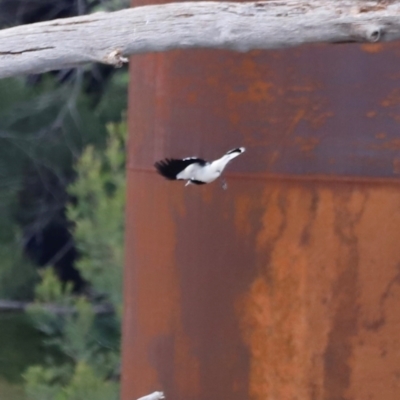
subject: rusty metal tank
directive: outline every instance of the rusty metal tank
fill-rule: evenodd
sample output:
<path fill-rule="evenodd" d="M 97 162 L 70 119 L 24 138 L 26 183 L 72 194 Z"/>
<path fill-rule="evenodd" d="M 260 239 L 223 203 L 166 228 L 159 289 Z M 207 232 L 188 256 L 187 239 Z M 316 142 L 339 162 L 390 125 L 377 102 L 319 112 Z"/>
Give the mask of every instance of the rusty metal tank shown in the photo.
<path fill-rule="evenodd" d="M 176 51 L 132 57 L 130 69 L 127 220 L 124 296 L 122 400 L 132 400 L 159 389 L 171 400 L 383 400 L 400 399 L 400 154 L 400 45 L 389 44 L 384 46 L 330 45 L 241 54 L 224 51 Z M 167 181 L 156 174 L 152 163 L 165 157 L 201 156 L 212 160 L 235 146 L 245 146 L 248 150 L 229 165 L 225 175 L 229 188 L 224 192 L 218 182 L 202 186 L 184 187 L 183 183 Z"/>

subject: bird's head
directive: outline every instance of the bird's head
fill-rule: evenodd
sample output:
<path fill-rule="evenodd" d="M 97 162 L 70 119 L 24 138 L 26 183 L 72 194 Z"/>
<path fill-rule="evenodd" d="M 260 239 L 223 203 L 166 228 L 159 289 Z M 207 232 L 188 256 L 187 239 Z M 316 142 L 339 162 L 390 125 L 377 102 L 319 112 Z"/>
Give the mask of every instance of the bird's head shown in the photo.
<path fill-rule="evenodd" d="M 240 154 L 244 152 L 245 152 L 245 148 L 243 147 L 238 147 L 240 148 L 235 148 L 231 150 L 226 153 L 227 155 L 232 154 Z"/>

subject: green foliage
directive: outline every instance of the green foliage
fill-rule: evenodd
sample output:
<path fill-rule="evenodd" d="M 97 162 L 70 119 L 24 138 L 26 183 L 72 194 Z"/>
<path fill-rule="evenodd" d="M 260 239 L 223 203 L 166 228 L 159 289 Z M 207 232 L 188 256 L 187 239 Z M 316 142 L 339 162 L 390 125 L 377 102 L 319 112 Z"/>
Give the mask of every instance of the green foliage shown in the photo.
<path fill-rule="evenodd" d="M 64 207 L 67 200 L 65 188 L 75 177 L 74 165 L 89 144 L 96 155 L 99 149 L 106 151 L 107 123 L 121 121 L 121 110 L 126 110 L 128 73 L 126 68 L 110 71 L 98 65 L 88 65 L 71 71 L 0 80 L 0 299 L 36 300 L 28 313 L 37 330 L 25 321 L 25 325 L 14 322 L 20 315 L 5 314 L 1 316 L 0 336 L 7 345 L 0 349 L 0 379 L 0 399 L 10 400 L 21 394 L 10 383 L 20 383 L 22 370 L 28 365 L 46 363 L 46 367 L 37 366 L 25 375 L 30 398 L 55 399 L 62 391 L 72 398 L 78 396 L 65 390 L 76 376 L 75 385 L 83 371 L 77 369 L 78 363 L 85 363 L 99 381 L 104 381 L 104 394 L 109 390 L 117 391 L 114 383 L 110 384 L 110 377 L 117 374 L 119 358 L 120 289 L 116 291 L 120 281 L 120 263 L 114 263 L 122 252 L 122 243 L 115 239 L 112 254 L 107 260 L 109 267 L 118 273 L 112 277 L 112 294 L 101 282 L 103 278 L 90 276 L 91 266 L 85 268 L 87 280 L 94 282 L 94 288 L 113 303 L 118 311 L 116 316 L 97 316 L 88 301 L 74 298 L 69 287 L 61 284 L 49 268 L 37 273 L 37 267 L 24 256 L 23 247 L 34 236 L 40 243 L 42 230 L 51 222 L 64 223 Z M 8 26 L 25 20 L 23 14 L 31 14 L 32 8 L 40 8 L 36 14 L 39 18 L 46 17 L 42 12 L 43 0 L 2 0 L 0 21 Z M 88 10 L 105 11 L 129 5 L 129 0 L 108 0 L 99 2 L 88 0 Z M 63 307 L 75 307 L 78 311 L 74 314 L 55 314 L 43 308 L 43 303 L 51 303 Z M 40 264 L 44 263 L 41 250 L 34 249 L 29 255 Z M 87 252 L 81 262 L 89 264 L 89 259 L 96 259 Z M 121 228 L 123 217 L 115 208 L 115 221 L 119 219 Z M 42 337 L 46 337 L 46 351 L 40 346 Z M 81 224 L 85 225 L 84 218 L 90 218 L 80 211 Z M 56 11 L 63 9 L 57 1 L 53 1 Z M 83 319 L 82 333 L 76 333 Z M 51 9 L 47 17 L 54 15 Z M 87 231 L 92 236 L 98 233 Z"/>
<path fill-rule="evenodd" d="M 37 273 L 34 267 L 23 257 L 20 246 L 16 237 L 15 236 L 14 240 L 10 239 L 10 241 L 5 245 L 0 246 L 0 298 L 29 299 L 33 297 L 33 288 L 34 284 L 37 280 Z"/>
<path fill-rule="evenodd" d="M 62 389 L 61 385 L 57 383 L 59 376 L 59 371 L 54 368 L 45 368 L 39 365 L 35 366 L 29 367 L 27 371 L 24 376 L 27 382 L 26 387 L 26 392 L 28 399 L 35 400 L 56 400 L 58 394 Z"/>
<path fill-rule="evenodd" d="M 33 294 L 33 285 L 35 281 L 35 270 L 22 254 L 22 241 L 18 236 L 17 223 L 21 228 L 29 227 L 29 232 L 39 232 L 51 219 L 58 218 L 65 204 L 66 196 L 64 188 L 74 177 L 73 165 L 89 144 L 95 149 L 105 149 L 107 134 L 106 123 L 121 121 L 121 110 L 126 109 L 128 73 L 122 69 L 113 74 L 100 91 L 91 92 L 85 89 L 84 75 L 90 67 L 89 66 L 77 70 L 70 80 L 61 84 L 51 75 L 42 75 L 39 81 L 33 85 L 28 85 L 25 78 L 0 80 L 0 257 L 0 298 L 30 299 Z"/>
<path fill-rule="evenodd" d="M 65 305 L 71 304 L 72 288 L 72 283 L 63 284 L 57 277 L 52 269 L 48 268 L 41 271 L 39 273 L 41 276 L 41 282 L 35 286 L 35 300 L 39 303 L 55 303 Z"/>
<path fill-rule="evenodd" d="M 70 385 L 64 389 L 64 396 L 60 397 L 60 400 L 85 400 L 89 399 L 104 400 L 118 400 L 118 387 L 116 383 L 111 381 L 105 381 L 97 376 L 93 369 L 89 365 L 84 362 L 79 362 L 75 370 L 75 373 L 72 378 Z"/>
<path fill-rule="evenodd" d="M 25 399 L 25 394 L 23 390 L 20 385 L 14 384 L 11 383 L 6 380 L 0 379 L 0 399 L 13 400 L 20 400 Z"/>
<path fill-rule="evenodd" d="M 34 325 L 37 329 L 51 338 L 45 342 L 48 344 L 53 344 L 58 337 L 62 335 L 63 330 L 65 326 L 65 317 L 54 312 L 42 306 L 50 304 L 53 306 L 72 308 L 75 302 L 76 301 L 72 295 L 72 285 L 69 284 L 65 285 L 61 282 L 59 280 L 52 269 L 48 268 L 41 271 L 41 282 L 35 286 L 35 302 L 28 308 L 28 313 Z"/>
<path fill-rule="evenodd" d="M 125 124 L 108 124 L 109 136 L 106 149 L 102 153 L 98 152 L 91 146 L 87 147 L 77 164 L 78 178 L 69 188 L 69 193 L 78 199 L 77 205 L 69 205 L 67 212 L 68 218 L 75 223 L 74 236 L 81 256 L 77 265 L 84 277 L 92 283 L 95 290 L 102 294 L 106 294 L 113 305 L 119 312 L 122 302 L 122 277 L 124 220 L 123 216 L 125 203 L 125 142 L 126 128 Z"/>
<path fill-rule="evenodd" d="M 35 365 L 28 368 L 24 376 L 26 381 L 26 393 L 29 400 L 110 400 L 117 399 L 119 395 L 119 384 L 114 380 L 119 373 L 120 356 L 119 351 L 122 300 L 121 296 L 122 285 L 123 247 L 125 191 L 125 146 L 126 124 L 108 124 L 109 136 L 104 150 L 100 151 L 91 146 L 87 146 L 76 164 L 76 180 L 67 190 L 76 199 L 68 208 L 67 213 L 74 226 L 74 238 L 80 253 L 80 258 L 77 267 L 91 285 L 97 299 L 109 301 L 116 311 L 115 315 L 109 316 L 96 315 L 95 304 L 84 297 L 74 296 L 70 286 L 62 284 L 51 270 L 45 270 L 35 290 L 35 304 L 30 308 L 29 313 L 37 328 L 48 336 L 47 345 L 54 346 L 66 357 L 62 364 L 52 361 L 46 367 Z M 44 303 L 59 307 L 57 310 L 43 307 Z"/>
<path fill-rule="evenodd" d="M 66 373 L 60 370 L 45 368 L 37 366 L 30 368 L 25 375 L 27 382 L 26 390 L 28 399 L 33 400 L 118 400 L 119 396 L 118 383 L 111 381 L 106 381 L 97 375 L 93 368 L 83 361 L 78 362 L 68 385 L 64 386 L 55 383 L 59 378 L 60 372 Z"/>
<path fill-rule="evenodd" d="M 0 313 L 0 341 L 3 345 L 0 348 L 0 399 L 9 400 L 1 395 L 3 387 L 5 384 L 2 378 L 11 384 L 21 384 L 22 380 L 21 376 L 27 365 L 41 363 L 44 355 L 43 335 L 33 327 L 29 319 L 24 313 L 10 313 Z"/>

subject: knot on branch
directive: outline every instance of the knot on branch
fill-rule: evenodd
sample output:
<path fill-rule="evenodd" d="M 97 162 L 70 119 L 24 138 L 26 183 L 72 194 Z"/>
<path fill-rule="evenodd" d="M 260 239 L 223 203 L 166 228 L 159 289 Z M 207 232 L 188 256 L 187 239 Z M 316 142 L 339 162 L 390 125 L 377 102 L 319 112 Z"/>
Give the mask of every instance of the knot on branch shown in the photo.
<path fill-rule="evenodd" d="M 356 26 L 355 30 L 355 34 L 356 38 L 360 41 L 367 41 L 373 43 L 375 43 L 381 40 L 384 32 L 382 27 L 375 25 L 369 25 L 367 26 Z"/>
<path fill-rule="evenodd" d="M 366 30 L 366 39 L 369 41 L 374 43 L 379 41 L 381 39 L 382 35 L 382 28 L 377 26 L 373 26 Z"/>
<path fill-rule="evenodd" d="M 112 65 L 117 68 L 118 68 L 122 67 L 124 63 L 128 63 L 129 59 L 127 57 L 123 56 L 122 51 L 121 49 L 116 49 L 111 52 L 105 57 L 104 62 L 105 63 L 111 65 Z"/>

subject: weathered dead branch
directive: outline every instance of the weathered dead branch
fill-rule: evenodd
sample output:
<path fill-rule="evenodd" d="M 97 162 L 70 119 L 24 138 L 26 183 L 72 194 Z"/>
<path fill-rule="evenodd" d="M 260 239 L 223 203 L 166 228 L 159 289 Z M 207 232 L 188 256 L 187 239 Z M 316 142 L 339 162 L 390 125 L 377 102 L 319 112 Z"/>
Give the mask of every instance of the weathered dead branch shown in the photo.
<path fill-rule="evenodd" d="M 138 53 L 166 51 L 172 49 L 183 49 L 202 48 L 247 51 L 253 49 L 272 49 L 311 43 L 366 42 L 391 41 L 400 38 L 400 0 L 380 1 L 352 0 L 275 0 L 254 3 L 196 2 L 176 3 L 139 7 L 111 13 L 101 13 L 85 16 L 16 27 L 0 31 L 0 78 L 18 75 L 72 67 L 93 61 L 106 63 L 118 66 L 127 61 L 126 57 Z"/>

